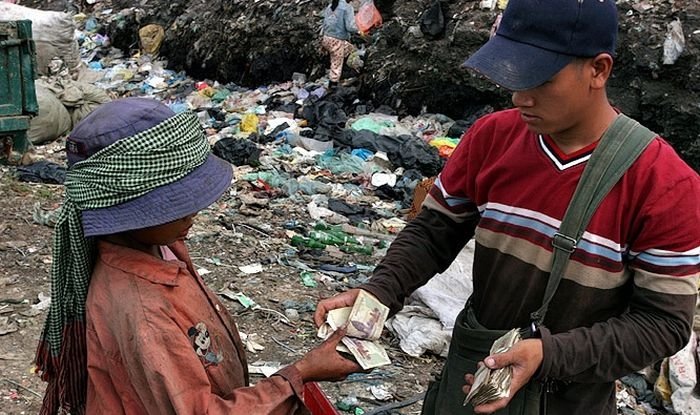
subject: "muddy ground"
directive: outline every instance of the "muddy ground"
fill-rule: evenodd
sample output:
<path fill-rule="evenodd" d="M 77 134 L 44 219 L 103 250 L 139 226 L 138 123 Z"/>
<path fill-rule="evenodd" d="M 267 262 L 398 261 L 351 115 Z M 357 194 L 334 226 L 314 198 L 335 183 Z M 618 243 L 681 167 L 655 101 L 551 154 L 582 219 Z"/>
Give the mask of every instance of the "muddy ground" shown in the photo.
<path fill-rule="evenodd" d="M 33 224 L 31 217 L 33 205 L 38 203 L 47 207 L 55 206 L 59 202 L 62 192 L 62 187 L 33 186 L 17 182 L 9 174 L 7 168 L 2 168 L 0 175 L 0 210 L 2 214 L 0 221 L 0 312 L 0 333 L 6 333 L 0 336 L 0 413 L 15 414 L 37 414 L 43 387 L 42 383 L 31 371 L 34 352 L 46 312 L 37 312 L 30 306 L 38 302 L 38 294 L 49 295 L 50 289 L 48 274 L 51 258 L 50 244 L 51 228 Z"/>

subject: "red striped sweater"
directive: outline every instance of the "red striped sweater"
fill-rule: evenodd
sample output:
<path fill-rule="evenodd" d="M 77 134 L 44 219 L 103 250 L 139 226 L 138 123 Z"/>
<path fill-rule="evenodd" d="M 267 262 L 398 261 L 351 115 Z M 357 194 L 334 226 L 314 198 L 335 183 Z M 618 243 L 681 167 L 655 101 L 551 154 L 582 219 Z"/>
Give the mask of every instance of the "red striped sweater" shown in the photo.
<path fill-rule="evenodd" d="M 549 414 L 615 414 L 614 380 L 679 350 L 687 341 L 694 311 L 700 267 L 700 176 L 682 161 L 667 142 L 657 137 L 614 187 L 597 210 L 572 257 L 548 312 L 543 332 L 544 360 L 537 377 L 567 381 L 567 386 L 547 399 Z M 436 273 L 444 270 L 471 236 L 476 240 L 473 301 L 479 321 L 491 330 L 528 326 L 529 314 L 540 306 L 551 265 L 551 237 L 557 229 L 595 144 L 566 157 L 549 138 L 530 132 L 515 109 L 484 116 L 466 133 L 423 204 L 423 211 L 397 238 L 365 287 L 396 312 L 401 308 L 404 298 Z"/>

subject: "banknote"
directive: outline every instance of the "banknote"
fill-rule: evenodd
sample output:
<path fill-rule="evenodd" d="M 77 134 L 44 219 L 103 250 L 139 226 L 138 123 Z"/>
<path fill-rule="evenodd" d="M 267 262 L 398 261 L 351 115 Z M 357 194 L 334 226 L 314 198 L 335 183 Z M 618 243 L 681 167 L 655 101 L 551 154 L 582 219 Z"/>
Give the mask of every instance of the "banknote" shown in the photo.
<path fill-rule="evenodd" d="M 470 403 L 475 407 L 495 400 L 508 397 L 510 392 L 510 387 L 512 376 L 512 367 L 508 366 L 503 368 L 492 370 L 484 365 L 479 367 L 474 375 L 475 379 L 469 392 L 464 401 L 464 405 Z M 521 340 L 520 329 L 512 329 L 494 342 L 490 350 L 490 354 L 502 353 L 509 350 L 515 343 Z"/>
<path fill-rule="evenodd" d="M 361 290 L 353 306 L 336 309 L 329 311 L 325 323 L 317 330 L 317 336 L 323 339 L 327 339 L 338 328 L 345 326 L 347 331 L 341 343 L 336 347 L 336 351 L 352 354 L 357 362 L 365 369 L 373 368 L 391 363 L 385 349 L 375 341 L 380 337 L 389 309 L 367 292 Z"/>
<path fill-rule="evenodd" d="M 343 307 L 345 308 L 340 308 L 329 311 L 325 323 L 318 328 L 317 336 L 325 340 L 336 330 L 346 324 L 351 311 L 353 307 Z"/>
<path fill-rule="evenodd" d="M 336 330 L 346 324 L 352 307 L 345 307 L 343 308 L 336 309 L 329 311 L 326 322 L 320 326 L 317 332 L 318 337 L 325 340 Z M 346 346 L 340 343 L 336 347 L 337 352 L 352 354 L 350 350 Z"/>
<path fill-rule="evenodd" d="M 361 289 L 358 295 L 350 313 L 348 319 L 347 332 L 347 336 L 363 339 L 375 340 L 380 337 L 387 317 L 390 310 L 371 294 Z"/>
<path fill-rule="evenodd" d="M 345 325 L 348 320 L 350 315 L 353 308 L 351 307 L 345 307 L 341 308 L 332 310 L 328 313 L 327 321 L 333 330 L 336 330 Z"/>
<path fill-rule="evenodd" d="M 384 348 L 375 342 L 373 341 L 359 339 L 345 336 L 341 341 L 350 351 L 362 368 L 366 370 L 385 365 L 390 364 L 391 362 Z"/>

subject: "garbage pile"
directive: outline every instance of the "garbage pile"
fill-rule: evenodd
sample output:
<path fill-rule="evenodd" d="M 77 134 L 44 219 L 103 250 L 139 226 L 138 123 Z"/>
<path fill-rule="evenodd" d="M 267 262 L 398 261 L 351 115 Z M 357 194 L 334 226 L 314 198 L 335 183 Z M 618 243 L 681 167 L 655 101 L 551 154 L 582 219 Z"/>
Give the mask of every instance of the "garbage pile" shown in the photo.
<path fill-rule="evenodd" d="M 230 235 L 253 234 L 266 249 L 247 258 L 236 269 L 251 278 L 247 284 L 218 290 L 220 295 L 247 310 L 266 313 L 290 324 L 310 316 L 316 303 L 292 296 L 283 300 L 275 311 L 255 305 L 267 299 L 254 294 L 252 280 L 280 267 L 293 276 L 297 290 L 344 290 L 367 281 L 373 269 L 396 234 L 405 226 L 404 214 L 412 204 L 414 187 L 424 179 L 438 174 L 469 123 L 434 113 L 401 118 L 389 107 L 376 107 L 358 97 L 356 88 L 342 85 L 329 92 L 326 78 L 308 80 L 305 74 L 295 73 L 288 82 L 251 88 L 208 80 L 195 80 L 186 74 L 168 69 L 158 50 L 158 27 L 140 31 L 139 52 L 129 56 L 112 47 L 110 37 L 103 29 L 119 16 L 104 12 L 74 16 L 82 65 L 76 79 L 58 59 L 54 61 L 57 69 L 37 80 L 37 87 L 48 89 L 66 123 L 35 123 L 37 130 L 49 138 L 36 142 L 35 152 L 59 163 L 41 161 L 14 169 L 17 180 L 60 184 L 64 178 L 62 143 L 81 107 L 70 110 L 66 99 L 79 83 L 98 90 L 103 98 L 145 96 L 160 100 L 176 112 L 193 111 L 198 115 L 214 153 L 233 164 L 236 175 L 229 194 L 221 203 L 204 212 L 190 242 L 195 245 L 223 229 Z M 388 381 L 367 380 L 358 374 L 351 386 L 344 386 L 338 405 L 357 411 L 372 404 L 354 399 L 368 392 L 352 390 L 371 384 L 374 403 L 393 399 Z M 209 255 L 196 261 L 199 273 L 210 278 L 218 269 L 232 267 L 233 256 Z M 244 330 L 244 342 L 253 356 L 261 351 L 272 339 Z M 31 216 L 35 223 L 51 226 L 56 216 L 44 206 L 36 204 Z M 372 376 L 398 377 L 401 365 L 374 371 Z M 388 348 L 387 339 L 379 339 Z M 55 108 L 44 104 L 41 109 Z"/>
<path fill-rule="evenodd" d="M 329 218 L 330 222 L 372 225 L 371 221 L 400 217 L 399 210 L 409 207 L 414 186 L 423 178 L 437 175 L 469 123 L 462 120 L 456 121 L 438 113 L 399 118 L 390 107 L 374 108 L 371 103 L 358 99 L 355 87 L 341 87 L 328 92 L 324 78 L 308 82 L 304 74 L 294 73 L 292 81 L 252 89 L 205 80 L 195 81 L 183 73 L 166 69 L 167 62 L 157 58 L 163 29 L 151 24 L 140 31 L 141 53 L 127 57 L 112 46 L 103 29 L 122 15 L 105 11 L 91 15 L 76 15 L 74 19 L 79 30 L 77 38 L 84 65 L 78 77 L 82 82 L 73 81 L 59 60 L 57 70 L 37 81 L 41 101 L 50 96 L 42 91 L 48 90 L 66 106 L 71 106 L 70 119 L 63 115 L 60 122 L 36 123 L 35 128 L 49 137 L 64 134 L 95 105 L 118 96 L 147 96 L 161 100 L 176 112 L 195 111 L 200 119 L 215 153 L 238 167 L 240 179 L 271 195 L 301 200 L 301 195 L 313 197 L 310 210 L 315 219 Z M 53 109 L 47 98 L 43 109 Z"/>
<path fill-rule="evenodd" d="M 328 3 L 324 0 L 292 0 L 284 2 L 273 0 L 212 0 L 205 2 L 190 2 L 166 0 L 150 0 L 112 24 L 121 34 L 113 40 L 125 51 L 138 44 L 137 30 L 146 23 L 159 22 L 166 27 L 164 53 L 173 64 L 200 78 L 213 78 L 224 82 L 233 81 L 247 86 L 290 79 L 292 72 L 303 72 L 313 77 L 320 76 L 327 65 L 326 58 L 316 48 L 320 12 Z M 429 111 L 444 113 L 456 119 L 475 113 L 485 104 L 499 108 L 511 106 L 509 93 L 459 67 L 464 59 L 486 41 L 493 25 L 506 2 L 493 0 L 459 2 L 414 0 L 375 0 L 383 19 L 382 27 L 373 33 L 369 42 L 360 84 L 360 95 L 409 114 L 418 114 L 425 106 Z M 700 107 L 687 104 L 698 102 L 698 86 L 700 79 L 700 44 L 697 40 L 700 27 L 700 2 L 674 0 L 619 0 L 620 33 L 613 77 L 610 81 L 609 96 L 618 108 L 668 139 L 694 168 L 700 169 L 700 147 L 696 144 L 700 133 Z M 115 10 L 130 5 L 128 1 L 114 0 Z M 362 1 L 354 0 L 356 12 Z"/>
<path fill-rule="evenodd" d="M 139 30 L 139 52 L 130 56 L 113 47 L 105 29 L 129 13 L 100 7 L 98 2 L 92 15 L 76 14 L 77 40 L 83 65 L 75 81 L 61 60 L 54 60 L 55 69 L 37 82 L 38 88 L 50 91 L 40 95 L 40 107 L 52 97 L 61 102 L 42 107 L 56 109 L 62 122 L 32 123 L 38 134 L 46 138 L 35 142 L 44 144 L 62 136 L 95 105 L 117 96 L 147 96 L 163 101 L 175 112 L 192 111 L 198 115 L 214 153 L 233 164 L 235 176 L 228 200 L 205 215 L 211 225 L 230 230 L 247 229 L 271 247 L 265 259 L 238 268 L 244 275 L 258 274 L 266 263 L 289 268 L 298 275 L 298 285 L 311 288 L 324 286 L 331 290 L 343 290 L 364 283 L 396 234 L 407 224 L 405 218 L 419 182 L 437 175 L 474 119 L 456 120 L 442 114 L 423 113 L 415 116 L 399 116 L 393 108 L 361 99 L 355 86 L 341 86 L 328 91 L 326 78 L 308 79 L 306 74 L 294 73 L 290 81 L 253 88 L 210 80 L 195 80 L 183 72 L 171 70 L 159 52 L 164 38 L 162 26 L 148 25 Z M 471 289 L 469 280 L 462 277 L 469 272 L 472 248 L 468 246 L 452 268 L 418 291 L 404 311 L 387 322 L 405 354 L 417 357 L 427 352 L 445 355 L 456 308 L 444 304 L 463 304 Z M 694 405 L 692 394 L 674 395 L 681 387 L 673 358 L 654 377 L 632 376 L 622 380 L 618 394 L 618 408 L 624 414 L 654 414 L 666 410 L 686 414 L 685 406 Z M 16 171 L 21 180 L 61 183 L 62 169 L 38 162 L 36 171 L 27 166 Z M 291 301 L 283 305 L 285 321 L 293 321 L 314 307 Z M 255 303 L 243 293 L 227 291 L 219 293 L 253 310 Z M 338 404 L 357 414 L 358 402 L 351 399 Z M 259 339 L 246 335 L 249 350 L 260 350 Z M 208 257 L 205 263 L 212 267 L 226 266 L 218 257 Z M 374 396 L 386 396 L 386 391 L 375 387 Z M 46 212 L 35 212 L 34 217 L 47 218 Z M 198 271 L 203 275 L 209 272 L 203 265 Z M 667 392 L 660 392 L 664 385 L 670 385 Z M 656 381 L 666 375 L 667 383 Z"/>

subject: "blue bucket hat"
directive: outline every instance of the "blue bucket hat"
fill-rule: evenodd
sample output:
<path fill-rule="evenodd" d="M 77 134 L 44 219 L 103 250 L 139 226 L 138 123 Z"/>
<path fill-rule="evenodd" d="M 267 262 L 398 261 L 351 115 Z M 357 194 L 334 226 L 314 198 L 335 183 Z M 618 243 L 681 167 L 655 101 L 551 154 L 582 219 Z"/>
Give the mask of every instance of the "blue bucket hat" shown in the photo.
<path fill-rule="evenodd" d="M 220 198 L 230 185 L 232 178 L 232 168 L 229 163 L 209 153 L 204 163 L 177 181 L 158 187 L 138 197 L 113 206 L 96 209 L 86 209 L 81 212 L 84 235 L 87 237 L 112 234 L 160 225 L 191 215 L 207 207 Z M 78 124 L 71 133 L 66 145 L 68 163 L 69 167 L 87 158 L 118 141 L 149 129 L 174 116 L 174 112 L 165 105 L 155 100 L 143 98 L 125 98 L 104 104 L 93 111 Z M 202 134 L 202 140 L 206 139 Z"/>
<path fill-rule="evenodd" d="M 526 90 L 539 86 L 550 79 L 576 58 L 593 57 L 601 53 L 607 53 L 614 57 L 618 26 L 616 3 L 612 0 L 509 0 L 496 34 L 474 54 L 465 61 L 463 66 L 474 70 L 502 87 L 513 91 Z"/>

